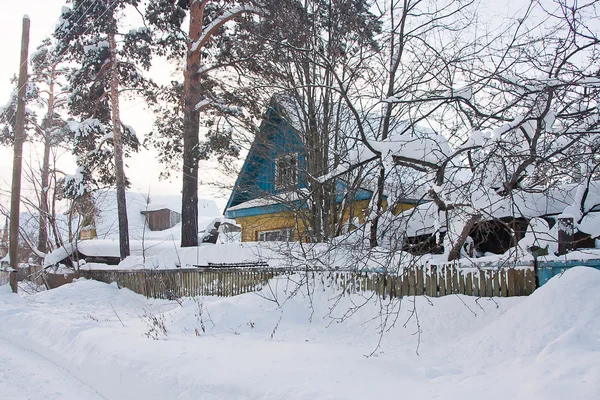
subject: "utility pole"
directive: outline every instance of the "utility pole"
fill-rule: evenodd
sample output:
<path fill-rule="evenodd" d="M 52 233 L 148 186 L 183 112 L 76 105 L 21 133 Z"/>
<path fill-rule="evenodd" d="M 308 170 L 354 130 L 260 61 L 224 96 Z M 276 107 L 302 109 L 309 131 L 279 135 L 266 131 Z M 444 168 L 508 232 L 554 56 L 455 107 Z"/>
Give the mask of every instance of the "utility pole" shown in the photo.
<path fill-rule="evenodd" d="M 19 228 L 20 197 L 21 187 L 22 155 L 24 139 L 25 101 L 27 91 L 28 73 L 28 54 L 30 22 L 29 16 L 25 15 L 23 21 L 20 63 L 18 85 L 18 97 L 16 114 L 13 167 L 11 198 L 10 224 L 9 239 L 9 254 L 11 271 L 10 276 L 10 286 L 15 294 L 18 290 L 17 280 L 18 254 Z"/>

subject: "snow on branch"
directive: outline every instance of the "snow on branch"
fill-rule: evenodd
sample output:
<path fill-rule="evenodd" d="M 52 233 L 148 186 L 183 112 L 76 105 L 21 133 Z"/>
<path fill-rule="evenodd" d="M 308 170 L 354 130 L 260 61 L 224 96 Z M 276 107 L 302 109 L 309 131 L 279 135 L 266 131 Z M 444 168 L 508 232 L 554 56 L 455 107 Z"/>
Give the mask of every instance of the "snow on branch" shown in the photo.
<path fill-rule="evenodd" d="M 262 10 L 256 7 L 247 5 L 236 7 L 226 11 L 220 16 L 203 28 L 203 32 L 200 36 L 196 41 L 191 44 L 190 50 L 192 53 L 198 50 L 198 48 L 202 47 L 204 44 L 212 35 L 216 30 L 227 22 L 236 17 L 244 13 L 258 13 Z"/>

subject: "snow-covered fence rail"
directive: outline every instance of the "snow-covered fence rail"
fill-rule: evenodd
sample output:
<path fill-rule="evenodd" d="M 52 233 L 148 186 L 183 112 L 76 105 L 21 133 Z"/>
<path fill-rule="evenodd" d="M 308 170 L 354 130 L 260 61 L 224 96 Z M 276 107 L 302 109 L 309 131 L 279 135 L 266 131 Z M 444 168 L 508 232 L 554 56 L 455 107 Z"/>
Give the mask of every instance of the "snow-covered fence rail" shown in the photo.
<path fill-rule="evenodd" d="M 317 270 L 306 271 L 262 268 L 195 268 L 171 270 L 98 270 L 80 271 L 83 277 L 108 283 L 116 282 L 119 287 L 124 287 L 147 297 L 170 299 L 182 297 L 203 295 L 230 296 L 259 291 L 274 277 L 299 273 L 310 274 L 311 280 L 319 279 L 343 293 L 374 292 L 384 298 L 423 295 L 434 297 L 457 294 L 485 297 L 502 297 L 530 295 L 536 288 L 533 268 L 467 269 L 450 266 L 409 267 L 399 274 L 390 274 L 382 272 L 330 271 Z"/>

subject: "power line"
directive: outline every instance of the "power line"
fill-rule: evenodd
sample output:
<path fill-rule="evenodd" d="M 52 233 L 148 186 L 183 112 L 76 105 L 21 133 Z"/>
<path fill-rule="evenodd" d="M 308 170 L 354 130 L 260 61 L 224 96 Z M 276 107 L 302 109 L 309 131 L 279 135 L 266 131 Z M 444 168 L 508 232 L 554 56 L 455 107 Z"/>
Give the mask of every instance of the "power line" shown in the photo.
<path fill-rule="evenodd" d="M 92 21 L 90 25 L 81 35 L 82 36 L 88 33 L 101 18 L 119 1 L 117 0 L 113 0 L 102 14 L 98 16 Z M 99 4 L 99 0 L 93 0 L 88 7 L 82 14 L 69 30 L 70 34 L 79 24 L 94 5 Z M 68 48 L 65 48 L 61 53 L 55 56 L 57 63 L 60 63 L 60 59 L 66 52 Z M 5 117 L 5 116 L 8 111 L 8 107 L 6 107 L 0 115 L 0 120 Z M 82 2 L 72 11 L 75 12 L 85 3 Z M 10 124 L 14 119 L 14 114 L 8 122 Z M 47 36 L 47 33 L 51 31 L 55 27 L 51 27 L 47 32 L 45 36 Z M 58 16 L 57 21 L 62 17 Z M 17 92 L 18 90 L 21 88 L 17 88 Z M 28 62 L 28 60 L 24 62 Z M 19 66 L 22 67 L 22 65 Z"/>

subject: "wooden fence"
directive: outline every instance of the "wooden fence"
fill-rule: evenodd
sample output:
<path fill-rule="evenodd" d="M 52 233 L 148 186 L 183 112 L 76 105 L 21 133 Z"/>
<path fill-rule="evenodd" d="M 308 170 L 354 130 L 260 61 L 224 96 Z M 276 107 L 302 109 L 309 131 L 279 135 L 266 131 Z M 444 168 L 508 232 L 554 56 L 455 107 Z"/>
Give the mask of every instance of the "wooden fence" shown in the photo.
<path fill-rule="evenodd" d="M 147 297 L 169 299 L 190 296 L 233 296 L 245 293 L 258 291 L 274 277 L 283 271 L 271 269 L 262 269 L 208 268 L 189 268 L 185 269 L 163 270 L 100 270 L 80 271 L 82 277 L 107 283 L 116 282 L 119 287 L 124 287 Z"/>
<path fill-rule="evenodd" d="M 19 282 L 26 280 L 32 281 L 39 285 L 43 285 L 43 281 L 41 277 L 41 272 L 42 268 L 40 265 L 28 264 L 23 263 L 19 265 L 19 267 L 16 271 L 16 277 Z M 9 284 L 10 280 L 10 272 L 4 269 L 0 269 L 0 286 L 4 285 Z"/>
<path fill-rule="evenodd" d="M 333 274 L 333 281 L 338 288 L 350 293 L 369 291 L 373 291 L 384 298 L 389 297 L 398 297 L 418 295 L 425 295 L 431 297 L 439 297 L 454 294 L 460 294 L 481 297 L 503 297 L 522 296 L 531 294 L 536 289 L 534 270 L 530 268 L 517 269 L 513 268 L 489 269 L 461 269 L 454 266 L 429 266 L 406 269 L 401 275 L 380 273 L 374 274 L 360 274 L 344 272 Z"/>
<path fill-rule="evenodd" d="M 429 266 L 406 269 L 401 275 L 382 273 L 363 273 L 348 271 L 293 271 L 278 269 L 254 268 L 196 268 L 169 270 L 101 270 L 81 271 L 81 276 L 108 283 L 116 282 L 119 287 L 124 287 L 147 297 L 167 299 L 199 295 L 234 296 L 244 293 L 260 291 L 273 277 L 298 273 L 308 273 L 311 279 L 318 279 L 344 293 L 374 292 L 384 298 L 423 295 L 434 297 L 456 294 L 484 297 L 504 297 L 530 295 L 536 288 L 534 272 L 533 268 L 479 269 L 461 269 L 454 266 Z"/>

